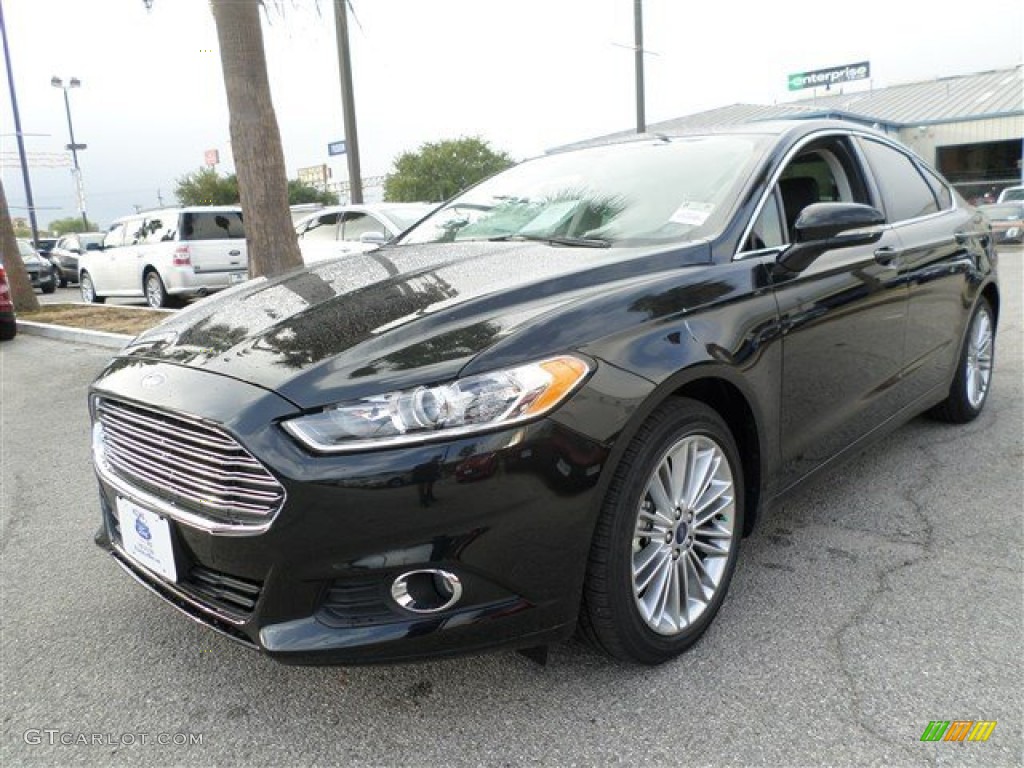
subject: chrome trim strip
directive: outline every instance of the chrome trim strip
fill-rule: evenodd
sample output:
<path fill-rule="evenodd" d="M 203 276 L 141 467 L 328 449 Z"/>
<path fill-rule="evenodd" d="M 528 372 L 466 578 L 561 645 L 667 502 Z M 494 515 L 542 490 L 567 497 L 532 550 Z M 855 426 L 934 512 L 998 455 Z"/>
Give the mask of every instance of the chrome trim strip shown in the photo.
<path fill-rule="evenodd" d="M 185 454 L 189 457 L 200 458 L 206 463 L 223 467 L 234 466 L 244 468 L 248 467 L 257 470 L 262 474 L 265 470 L 257 461 L 246 456 L 241 456 L 236 459 L 217 454 L 191 446 L 170 445 L 134 426 L 109 420 L 103 420 L 104 428 L 117 433 L 117 439 L 131 442 L 140 441 L 152 449 L 158 451 L 169 451 Z M 244 475 L 244 472 L 238 473 L 226 470 L 226 474 L 239 475 Z"/>
<path fill-rule="evenodd" d="M 274 484 L 272 491 L 253 488 L 237 487 L 227 484 L 221 484 L 217 480 L 204 477 L 191 477 L 181 470 L 151 461 L 131 451 L 134 445 L 107 438 L 105 442 L 106 455 L 115 459 L 123 464 L 131 465 L 130 470 L 145 480 L 156 479 L 185 486 L 183 495 L 196 494 L 208 494 L 222 498 L 226 501 L 231 497 L 237 497 L 255 504 L 262 502 L 271 502 L 261 509 L 268 513 L 279 497 L 279 484 Z M 176 493 L 181 490 L 176 484 L 173 489 Z M 199 495 L 198 499 L 202 501 L 204 497 Z M 186 465 L 190 462 L 182 461 Z"/>
<path fill-rule="evenodd" d="M 187 526 L 213 534 L 229 536 L 251 536 L 265 533 L 270 527 L 281 507 L 266 521 L 255 524 L 225 523 L 209 519 L 170 504 L 151 494 L 136 488 L 110 472 L 108 468 L 94 458 L 94 466 L 98 476 L 118 494 L 146 508 L 150 509 Z M 285 492 L 282 496 L 281 508 L 284 506 Z"/>
<path fill-rule="evenodd" d="M 930 170 L 950 188 L 953 186 L 913 151 L 883 135 L 852 128 L 844 130 L 831 128 L 814 132 L 801 139 L 785 156 L 772 176 L 768 185 L 746 226 L 731 260 L 735 261 L 751 258 L 755 254 L 760 254 L 769 249 L 760 249 L 756 251 L 742 251 L 743 244 L 747 242 L 753 227 L 783 172 L 795 156 L 808 144 L 815 140 L 829 136 L 854 136 L 874 140 L 900 152 Z M 951 195 L 952 205 L 948 207 L 927 215 L 894 223 L 885 222 L 882 229 L 894 229 L 905 224 L 921 221 L 959 209 L 955 193 Z M 857 148 L 858 162 L 864 163 L 863 153 Z"/>

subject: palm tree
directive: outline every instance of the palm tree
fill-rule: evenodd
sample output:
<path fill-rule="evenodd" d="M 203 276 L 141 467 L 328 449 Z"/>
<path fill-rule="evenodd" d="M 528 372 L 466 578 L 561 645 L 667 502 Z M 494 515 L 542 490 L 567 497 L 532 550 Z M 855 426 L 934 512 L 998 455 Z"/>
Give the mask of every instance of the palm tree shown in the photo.
<path fill-rule="evenodd" d="M 289 210 L 286 172 L 279 129 L 270 93 L 260 16 L 261 0 L 210 0 L 218 37 L 223 75 L 228 102 L 230 133 L 248 244 L 249 270 L 251 276 L 272 276 L 303 264 Z M 149 9 L 154 0 L 142 0 Z"/>
<path fill-rule="evenodd" d="M 249 267 L 251 276 L 274 275 L 303 264 L 288 206 L 287 177 L 279 129 L 270 93 L 259 11 L 261 0 L 210 0 L 216 25 L 230 118 L 230 132 L 248 243 Z"/>
<path fill-rule="evenodd" d="M 19 251 L 2 182 L 0 182 L 0 251 L 2 255 L 0 262 L 4 265 L 11 291 L 11 296 L 16 312 L 26 312 L 39 309 L 39 304 Z"/>

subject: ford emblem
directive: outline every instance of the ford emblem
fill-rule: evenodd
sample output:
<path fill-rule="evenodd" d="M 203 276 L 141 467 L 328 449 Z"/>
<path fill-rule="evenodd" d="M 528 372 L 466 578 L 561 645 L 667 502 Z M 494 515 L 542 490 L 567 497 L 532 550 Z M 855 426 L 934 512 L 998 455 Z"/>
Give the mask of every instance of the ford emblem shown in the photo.
<path fill-rule="evenodd" d="M 149 528 L 141 517 L 136 517 L 135 524 L 135 530 L 142 539 L 149 541 L 152 536 Z"/>
<path fill-rule="evenodd" d="M 166 379 L 162 374 L 156 373 L 150 373 L 143 377 L 141 381 L 141 386 L 146 389 L 152 389 L 160 386 L 165 383 Z"/>

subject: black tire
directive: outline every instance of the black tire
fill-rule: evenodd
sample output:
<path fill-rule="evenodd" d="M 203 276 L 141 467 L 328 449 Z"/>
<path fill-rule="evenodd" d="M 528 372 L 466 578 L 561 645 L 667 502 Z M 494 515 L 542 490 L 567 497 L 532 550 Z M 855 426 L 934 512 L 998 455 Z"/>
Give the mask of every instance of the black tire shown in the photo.
<path fill-rule="evenodd" d="M 95 288 L 91 277 L 88 272 L 83 271 L 80 275 L 79 281 L 80 291 L 83 301 L 90 303 L 103 304 L 107 298 L 96 295 Z"/>
<path fill-rule="evenodd" d="M 43 294 L 52 294 L 56 291 L 58 284 L 58 278 L 53 274 L 50 281 L 40 286 Z"/>
<path fill-rule="evenodd" d="M 580 615 L 580 631 L 584 639 L 600 650 L 616 658 L 646 664 L 657 664 L 674 658 L 696 642 L 714 619 L 725 597 L 736 565 L 744 518 L 744 484 L 739 453 L 731 433 L 717 412 L 700 402 L 681 398 L 672 398 L 656 408 L 633 439 L 616 469 L 604 500 L 591 547 Z M 635 591 L 634 559 L 637 543 L 645 541 L 650 547 L 657 537 L 635 539 L 641 506 L 651 503 L 647 493 L 648 482 L 674 446 L 694 436 L 711 441 L 727 461 L 733 485 L 731 542 L 719 579 L 701 613 L 674 634 L 667 635 L 655 631 L 641 614 L 636 595 L 645 590 Z M 690 568 L 677 560 L 679 549 L 667 568 Z M 680 546 L 673 530 L 668 547 Z M 729 516 L 715 513 L 714 520 L 722 520 Z M 698 530 L 695 522 L 690 530 Z"/>
<path fill-rule="evenodd" d="M 17 325 L 15 320 L 10 322 L 0 322 L 0 341 L 8 341 L 14 339 L 17 334 Z"/>
<path fill-rule="evenodd" d="M 938 420 L 957 424 L 968 423 L 978 417 L 983 409 L 991 388 L 991 374 L 995 356 L 995 317 L 990 303 L 985 297 L 981 297 L 973 310 L 958 358 L 956 373 L 947 398 L 929 411 L 928 415 Z M 988 351 L 989 377 L 980 398 L 971 396 L 970 370 L 972 357 L 977 361 L 977 355 L 972 342 L 976 329 L 976 323 L 982 322 L 980 318 L 984 313 L 992 336 Z"/>
<path fill-rule="evenodd" d="M 64 276 L 63 272 L 57 269 L 56 274 L 58 278 L 58 285 L 61 289 L 67 287 L 69 283 L 68 279 Z"/>
<path fill-rule="evenodd" d="M 160 276 L 156 271 L 151 269 L 145 273 L 143 280 L 143 285 L 145 297 L 148 305 L 153 308 L 165 308 L 169 306 L 171 302 L 163 282 Z"/>

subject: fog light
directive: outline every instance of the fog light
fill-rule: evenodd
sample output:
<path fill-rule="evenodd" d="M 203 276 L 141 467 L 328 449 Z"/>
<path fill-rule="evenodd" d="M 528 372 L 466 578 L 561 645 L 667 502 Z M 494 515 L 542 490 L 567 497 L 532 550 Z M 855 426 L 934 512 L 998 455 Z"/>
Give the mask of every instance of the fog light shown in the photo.
<path fill-rule="evenodd" d="M 462 586 L 458 577 L 447 571 L 436 569 L 422 569 L 404 573 L 395 579 L 391 588 L 391 596 L 397 604 L 404 609 L 415 613 L 430 614 L 443 611 L 455 605 L 462 596 Z"/>

